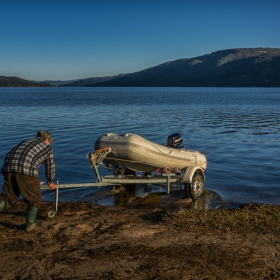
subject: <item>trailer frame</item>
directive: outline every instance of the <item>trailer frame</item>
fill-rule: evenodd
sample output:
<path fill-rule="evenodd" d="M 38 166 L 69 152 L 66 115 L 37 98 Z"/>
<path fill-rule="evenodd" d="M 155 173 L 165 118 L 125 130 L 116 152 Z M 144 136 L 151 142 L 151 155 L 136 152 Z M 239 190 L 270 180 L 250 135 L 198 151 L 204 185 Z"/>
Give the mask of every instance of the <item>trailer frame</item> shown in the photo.
<path fill-rule="evenodd" d="M 90 153 L 86 156 L 90 163 L 91 167 L 95 173 L 96 177 L 96 182 L 72 183 L 60 184 L 58 180 L 56 180 L 55 198 L 55 210 L 51 210 L 48 214 L 49 218 L 53 218 L 58 211 L 59 193 L 60 189 L 88 187 L 97 187 L 99 188 L 107 186 L 113 186 L 131 184 L 162 184 L 166 186 L 166 194 L 170 194 L 171 189 L 173 184 L 180 187 L 180 190 L 184 184 L 185 188 L 185 192 L 186 196 L 190 196 L 191 192 L 190 191 L 193 176 L 197 170 L 203 175 L 203 179 L 204 181 L 204 176 L 202 168 L 192 166 L 183 171 L 184 173 L 179 172 L 175 174 L 173 173 L 163 173 L 155 175 L 151 173 L 147 174 L 143 173 L 142 175 L 125 175 L 126 168 L 123 168 L 117 171 L 114 171 L 114 175 L 101 176 L 99 172 L 99 166 L 101 165 L 107 169 L 111 168 L 103 164 L 103 160 L 108 153 L 115 152 L 110 148 L 102 148 L 104 149 L 97 150 L 93 153 Z M 49 189 L 49 185 L 42 185 L 40 189 Z"/>

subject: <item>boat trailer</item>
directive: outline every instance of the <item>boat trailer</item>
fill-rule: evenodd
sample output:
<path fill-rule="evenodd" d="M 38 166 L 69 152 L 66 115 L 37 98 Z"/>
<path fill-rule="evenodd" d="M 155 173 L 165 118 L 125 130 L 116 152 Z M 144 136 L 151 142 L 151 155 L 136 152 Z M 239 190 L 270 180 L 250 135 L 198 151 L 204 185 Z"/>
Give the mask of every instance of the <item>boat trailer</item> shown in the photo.
<path fill-rule="evenodd" d="M 184 176 L 177 170 L 172 173 L 170 169 L 160 174 L 144 173 L 141 175 L 136 175 L 136 172 L 132 172 L 135 174 L 126 174 L 127 169 L 123 167 L 123 168 L 110 167 L 104 164 L 103 159 L 110 153 L 114 153 L 113 149 L 109 148 L 103 148 L 91 153 L 87 154 L 87 157 L 90 163 L 91 168 L 94 170 L 96 177 L 96 182 L 79 183 L 61 184 L 56 180 L 55 199 L 55 210 L 51 210 L 48 214 L 49 218 L 53 218 L 58 211 L 59 191 L 61 189 L 91 187 L 118 186 L 129 184 L 155 184 L 166 186 L 166 194 L 169 194 L 172 189 L 173 184 L 180 187 L 181 190 L 184 185 L 185 193 L 186 197 L 190 197 L 196 199 L 195 195 L 199 196 L 203 191 L 204 175 L 201 169 L 202 176 L 203 175 L 197 183 L 193 178 L 192 182 L 184 180 L 186 176 L 190 177 L 190 174 L 194 174 L 194 171 L 199 168 L 193 168 L 184 171 Z M 109 171 L 113 171 L 113 175 L 109 175 L 101 177 L 99 173 L 98 169 L 100 165 L 109 170 Z M 49 185 L 42 185 L 40 189 L 49 189 Z M 198 195 L 193 192 L 199 189 L 199 193 Z M 200 183 L 202 177 L 203 179 Z"/>

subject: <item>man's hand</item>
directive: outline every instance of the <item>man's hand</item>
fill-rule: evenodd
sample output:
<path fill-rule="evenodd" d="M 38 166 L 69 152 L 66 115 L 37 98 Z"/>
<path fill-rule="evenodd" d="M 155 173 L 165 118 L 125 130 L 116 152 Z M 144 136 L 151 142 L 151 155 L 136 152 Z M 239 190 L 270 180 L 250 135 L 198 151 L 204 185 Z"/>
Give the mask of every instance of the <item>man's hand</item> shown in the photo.
<path fill-rule="evenodd" d="M 48 185 L 50 189 L 51 190 L 52 190 L 56 189 L 56 185 L 53 183 L 49 183 Z"/>

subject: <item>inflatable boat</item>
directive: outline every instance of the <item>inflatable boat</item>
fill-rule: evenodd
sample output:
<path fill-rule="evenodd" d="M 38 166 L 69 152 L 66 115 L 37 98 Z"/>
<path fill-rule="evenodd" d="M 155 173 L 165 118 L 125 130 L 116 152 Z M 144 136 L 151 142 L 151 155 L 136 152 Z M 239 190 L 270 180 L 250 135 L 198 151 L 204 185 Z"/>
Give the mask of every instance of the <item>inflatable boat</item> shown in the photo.
<path fill-rule="evenodd" d="M 207 161 L 205 155 L 198 151 L 186 149 L 184 147 L 180 146 L 183 141 L 181 135 L 178 133 L 173 134 L 168 137 L 166 146 L 160 145 L 150 141 L 138 135 L 130 133 L 120 134 L 109 133 L 101 136 L 97 139 L 94 146 L 95 150 L 101 149 L 109 146 L 112 150 L 103 160 L 105 163 L 115 165 L 115 166 L 120 165 L 133 171 L 148 172 L 163 172 L 168 173 L 172 172 L 176 173 L 182 170 L 194 170 L 199 169 L 203 172 L 207 166 Z"/>

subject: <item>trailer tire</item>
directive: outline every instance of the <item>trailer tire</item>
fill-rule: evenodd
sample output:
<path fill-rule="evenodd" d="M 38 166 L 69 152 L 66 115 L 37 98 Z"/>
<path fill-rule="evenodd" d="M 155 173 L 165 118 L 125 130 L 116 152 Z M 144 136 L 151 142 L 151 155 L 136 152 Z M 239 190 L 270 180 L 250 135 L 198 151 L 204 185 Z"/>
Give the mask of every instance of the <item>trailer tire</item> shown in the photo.
<path fill-rule="evenodd" d="M 202 175 L 198 172 L 195 172 L 193 176 L 192 182 L 190 183 L 185 184 L 185 194 L 188 199 L 189 197 L 194 200 L 195 200 L 203 193 L 204 189 L 204 179 Z"/>
<path fill-rule="evenodd" d="M 193 176 L 191 184 L 187 184 L 189 185 L 189 191 L 190 197 L 194 200 L 195 200 L 203 193 L 204 189 L 204 179 L 202 175 L 198 172 L 195 172 L 194 176 Z"/>

